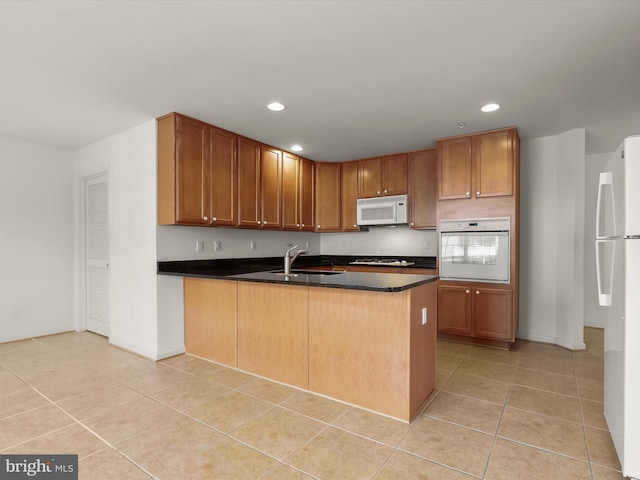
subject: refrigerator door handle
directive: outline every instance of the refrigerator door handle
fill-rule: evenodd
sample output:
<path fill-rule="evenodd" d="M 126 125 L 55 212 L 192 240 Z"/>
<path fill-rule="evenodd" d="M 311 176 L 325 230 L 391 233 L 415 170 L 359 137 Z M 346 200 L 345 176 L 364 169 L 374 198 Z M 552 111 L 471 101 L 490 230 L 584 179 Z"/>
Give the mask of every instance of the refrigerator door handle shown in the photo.
<path fill-rule="evenodd" d="M 596 252 L 596 268 L 598 295 L 598 301 L 600 306 L 612 306 L 612 300 L 613 279 L 615 260 L 615 252 L 616 240 L 596 240 L 595 250 Z M 607 254 L 606 247 L 610 244 L 611 252 L 610 258 L 607 258 Z M 604 257 L 603 259 L 601 255 L 601 248 L 603 249 L 602 253 Z M 601 264 L 604 259 L 604 265 Z"/>
<path fill-rule="evenodd" d="M 596 211 L 596 239 L 615 236 L 616 232 L 615 215 L 615 210 L 613 190 L 613 177 L 612 172 L 602 172 L 599 176 L 599 180 Z M 605 192 L 609 192 L 610 212 L 613 230 L 612 232 L 606 232 L 601 229 L 601 221 L 606 219 L 603 216 L 609 212 L 602 212 L 603 204 L 601 203 L 607 199 L 603 199 Z M 604 189 L 608 186 L 609 188 Z"/>

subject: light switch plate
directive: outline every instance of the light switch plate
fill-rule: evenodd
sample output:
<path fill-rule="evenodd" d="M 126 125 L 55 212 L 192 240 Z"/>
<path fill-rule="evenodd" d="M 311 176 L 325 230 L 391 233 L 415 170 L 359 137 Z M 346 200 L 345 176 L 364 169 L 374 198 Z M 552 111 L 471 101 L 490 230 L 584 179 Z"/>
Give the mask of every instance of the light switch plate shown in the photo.
<path fill-rule="evenodd" d="M 253 240 L 251 241 L 250 242 L 250 247 L 251 251 L 256 251 L 257 249 L 257 241 Z"/>
<path fill-rule="evenodd" d="M 196 252 L 204 252 L 204 241 L 202 240 L 197 240 L 196 243 Z"/>
<path fill-rule="evenodd" d="M 215 240 L 214 243 L 214 251 L 221 251 L 222 249 L 222 242 L 218 240 Z"/>

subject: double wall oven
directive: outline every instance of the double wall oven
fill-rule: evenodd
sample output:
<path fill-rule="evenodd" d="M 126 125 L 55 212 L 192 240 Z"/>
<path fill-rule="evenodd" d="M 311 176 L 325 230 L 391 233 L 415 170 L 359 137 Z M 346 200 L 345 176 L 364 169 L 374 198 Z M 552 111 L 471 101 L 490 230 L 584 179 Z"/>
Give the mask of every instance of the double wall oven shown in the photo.
<path fill-rule="evenodd" d="M 440 224 L 440 278 L 444 280 L 455 280 L 500 283 L 510 283 L 510 218 L 488 218 L 487 219 L 459 220 L 442 220 Z"/>

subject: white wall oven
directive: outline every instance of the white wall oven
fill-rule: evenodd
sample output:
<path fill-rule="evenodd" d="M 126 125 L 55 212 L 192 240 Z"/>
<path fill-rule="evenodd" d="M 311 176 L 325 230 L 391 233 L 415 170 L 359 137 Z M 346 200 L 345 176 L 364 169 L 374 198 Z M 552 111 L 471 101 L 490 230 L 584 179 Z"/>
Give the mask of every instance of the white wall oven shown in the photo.
<path fill-rule="evenodd" d="M 445 220 L 440 221 L 440 278 L 444 280 L 453 280 L 500 283 L 510 283 L 510 218 L 490 218 L 485 219 Z"/>

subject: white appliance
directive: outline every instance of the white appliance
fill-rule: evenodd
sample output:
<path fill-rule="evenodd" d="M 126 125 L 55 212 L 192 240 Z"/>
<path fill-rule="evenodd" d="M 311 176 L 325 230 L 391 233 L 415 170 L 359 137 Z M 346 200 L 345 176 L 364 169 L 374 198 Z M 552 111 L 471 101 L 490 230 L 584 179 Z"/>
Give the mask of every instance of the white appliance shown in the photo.
<path fill-rule="evenodd" d="M 441 220 L 440 225 L 440 278 L 444 280 L 470 280 L 483 282 L 504 283 L 510 283 L 510 218 L 491 218 L 489 219 L 457 220 Z"/>
<path fill-rule="evenodd" d="M 357 224 L 364 226 L 407 224 L 408 206 L 408 199 L 407 195 L 392 196 L 360 199 L 357 200 Z"/>
<path fill-rule="evenodd" d="M 600 175 L 596 217 L 596 263 L 599 303 L 606 311 L 604 355 L 605 368 L 604 377 L 604 413 L 621 464 L 623 475 L 640 480 L 640 221 L 640 136 L 632 136 L 625 139 Z"/>

